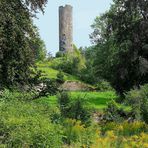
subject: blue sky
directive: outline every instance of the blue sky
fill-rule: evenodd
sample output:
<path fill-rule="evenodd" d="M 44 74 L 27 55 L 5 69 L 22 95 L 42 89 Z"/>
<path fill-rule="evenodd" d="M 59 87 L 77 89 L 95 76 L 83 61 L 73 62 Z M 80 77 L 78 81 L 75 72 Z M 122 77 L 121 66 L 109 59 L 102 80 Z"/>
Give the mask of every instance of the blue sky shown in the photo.
<path fill-rule="evenodd" d="M 39 29 L 40 35 L 43 40 L 44 40 L 47 50 L 53 54 L 54 55 L 59 49 L 59 40 L 58 36 L 59 32 L 58 23 L 58 7 L 62 5 L 69 4 L 72 6 L 73 6 L 73 35 L 74 43 L 77 47 L 86 46 L 90 46 L 91 44 L 89 37 L 89 35 L 92 31 L 91 27 L 90 26 L 93 22 L 96 16 L 98 16 L 103 13 L 107 10 L 109 9 L 110 5 L 112 2 L 112 0 L 53 0 L 51 3 L 51 0 L 49 0 L 48 4 L 46 6 L 44 15 L 41 13 L 37 14 L 38 19 L 34 19 L 34 23 L 36 24 Z"/>

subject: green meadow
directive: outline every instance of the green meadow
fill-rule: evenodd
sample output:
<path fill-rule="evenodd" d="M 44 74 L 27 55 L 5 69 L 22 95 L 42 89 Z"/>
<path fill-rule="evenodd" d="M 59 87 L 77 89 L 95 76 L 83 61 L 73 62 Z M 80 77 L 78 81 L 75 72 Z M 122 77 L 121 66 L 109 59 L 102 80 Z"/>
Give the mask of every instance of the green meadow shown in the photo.
<path fill-rule="evenodd" d="M 109 101 L 113 100 L 117 100 L 118 98 L 118 97 L 114 91 L 98 92 L 86 92 L 77 91 L 73 92 L 69 92 L 70 95 L 72 100 L 77 99 L 81 99 L 83 100 L 86 107 L 91 110 L 98 111 L 102 111 L 106 108 Z M 43 97 L 35 101 L 38 103 L 39 103 L 50 106 L 57 106 L 58 104 L 57 96 L 50 96 L 46 97 Z M 122 109 L 128 110 L 131 108 L 125 105 L 121 105 L 119 106 L 124 108 Z"/>

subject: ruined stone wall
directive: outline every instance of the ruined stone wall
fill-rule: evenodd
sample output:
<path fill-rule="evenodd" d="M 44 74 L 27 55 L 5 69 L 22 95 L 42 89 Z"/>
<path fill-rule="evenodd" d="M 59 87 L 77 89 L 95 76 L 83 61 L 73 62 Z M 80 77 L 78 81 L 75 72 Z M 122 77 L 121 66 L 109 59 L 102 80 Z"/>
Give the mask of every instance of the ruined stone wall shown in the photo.
<path fill-rule="evenodd" d="M 72 52 L 73 50 L 73 28 L 72 23 L 73 25 L 72 16 L 72 8 L 73 10 L 72 6 L 68 5 L 64 6 L 66 7 L 60 6 L 59 9 L 59 51 L 64 52 Z"/>

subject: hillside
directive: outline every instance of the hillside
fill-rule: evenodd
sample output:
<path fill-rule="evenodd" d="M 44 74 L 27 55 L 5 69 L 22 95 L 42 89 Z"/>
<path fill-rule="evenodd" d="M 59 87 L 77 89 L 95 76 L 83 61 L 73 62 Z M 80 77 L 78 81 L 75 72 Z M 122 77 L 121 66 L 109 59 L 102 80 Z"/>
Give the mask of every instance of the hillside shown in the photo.
<path fill-rule="evenodd" d="M 78 78 L 77 77 L 64 72 L 63 71 L 65 83 L 61 86 L 61 89 L 66 90 L 75 91 L 79 91 L 79 90 L 83 91 L 88 90 L 93 90 L 96 88 L 92 86 L 83 82 Z M 41 62 L 36 63 L 37 68 L 39 71 L 40 69 L 42 73 L 42 77 L 49 78 L 56 78 L 58 73 L 59 73 L 59 70 L 58 70 L 52 67 L 56 66 L 54 65 L 58 63 L 58 62 L 62 62 L 60 60 L 60 58 L 57 58 L 51 61 L 47 61 Z"/>
<path fill-rule="evenodd" d="M 45 62 L 40 62 L 36 63 L 37 69 L 42 71 L 42 76 L 48 78 L 56 78 L 57 75 L 59 71 L 53 68 L 53 64 L 55 64 L 49 61 L 43 61 Z M 66 80 L 79 81 L 79 79 L 78 78 L 74 76 L 63 72 L 64 76 L 65 81 Z"/>

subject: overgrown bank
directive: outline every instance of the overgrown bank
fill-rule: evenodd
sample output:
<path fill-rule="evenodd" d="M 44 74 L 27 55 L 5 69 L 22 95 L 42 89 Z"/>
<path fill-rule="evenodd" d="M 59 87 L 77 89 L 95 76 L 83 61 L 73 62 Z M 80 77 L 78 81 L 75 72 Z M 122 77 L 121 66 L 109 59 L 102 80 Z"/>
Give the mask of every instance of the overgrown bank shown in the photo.
<path fill-rule="evenodd" d="M 109 122 L 105 124 L 100 122 L 101 123 L 93 123 L 93 121 L 87 122 L 89 117 L 87 118 L 79 118 L 85 112 L 83 107 L 80 102 L 79 110 L 74 110 L 76 106 L 75 107 L 67 102 L 70 100 L 65 100 L 66 96 L 60 99 L 64 99 L 59 105 L 55 106 L 45 103 L 35 102 L 30 100 L 31 94 L 29 93 L 21 94 L 17 92 L 12 92 L 5 90 L 1 96 L 0 101 L 0 114 L 1 118 L 0 123 L 0 147 L 4 148 L 5 147 L 51 147 L 56 148 L 65 147 L 69 148 L 70 147 L 76 148 L 81 147 L 89 147 L 91 148 L 98 147 L 102 148 L 107 147 L 113 148 L 111 147 L 136 147 L 147 148 L 148 140 L 148 126 L 144 122 L 136 121 L 129 123 L 125 121 L 121 123 Z M 63 112 L 67 110 L 73 110 L 72 112 Z M 76 113 L 78 114 L 70 114 L 72 113 Z M 76 115 L 78 116 L 72 116 Z"/>

